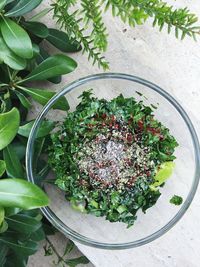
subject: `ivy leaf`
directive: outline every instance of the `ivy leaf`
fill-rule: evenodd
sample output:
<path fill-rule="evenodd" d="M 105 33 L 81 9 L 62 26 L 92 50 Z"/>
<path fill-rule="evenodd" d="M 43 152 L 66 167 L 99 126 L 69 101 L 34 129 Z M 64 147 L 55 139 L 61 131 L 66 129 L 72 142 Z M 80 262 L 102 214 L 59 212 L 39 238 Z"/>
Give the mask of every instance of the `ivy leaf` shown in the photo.
<path fill-rule="evenodd" d="M 29 109 L 32 105 L 28 99 L 21 93 L 18 91 L 16 90 L 14 91 L 17 96 L 19 99 L 22 105 L 27 109 Z"/>
<path fill-rule="evenodd" d="M 3 175 L 6 169 L 6 166 L 5 161 L 1 160 L 0 161 L 0 177 Z"/>
<path fill-rule="evenodd" d="M 11 144 L 10 144 L 3 150 L 3 154 L 4 160 L 6 164 L 6 171 L 8 176 L 11 177 L 15 178 L 16 177 L 24 177 L 24 174 L 22 166 L 18 157 L 17 156 L 17 155 Z"/>
<path fill-rule="evenodd" d="M 1 205 L 0 208 L 0 227 L 3 221 L 4 221 L 5 211 L 3 207 Z"/>
<path fill-rule="evenodd" d="M 49 91 L 48 91 L 40 89 L 32 88 L 24 88 L 20 87 L 20 89 L 24 91 L 29 95 L 33 98 L 32 99 L 36 101 L 42 105 L 46 105 L 49 100 L 57 93 Z M 53 109 L 58 109 L 63 110 L 65 111 L 70 109 L 68 102 L 65 97 L 61 97 L 53 106 Z"/>
<path fill-rule="evenodd" d="M 49 200 L 47 196 L 40 188 L 33 184 L 28 182 L 28 181 L 22 179 L 18 179 L 14 178 L 12 179 L 6 178 L 8 179 L 0 179 L 0 202 L 3 207 L 18 207 L 26 210 L 31 209 L 33 209 L 45 206 L 49 204 Z"/>
<path fill-rule="evenodd" d="M 66 74 L 73 71 L 77 66 L 77 63 L 71 58 L 67 56 L 58 54 L 50 57 L 45 60 L 34 69 L 22 82 L 25 81 L 40 80 L 44 80 L 60 75 Z"/>
<path fill-rule="evenodd" d="M 49 35 L 49 31 L 47 27 L 43 23 L 37 22 L 24 22 L 23 24 L 26 29 L 33 34 L 41 38 L 45 38 Z"/>
<path fill-rule="evenodd" d="M 42 225 L 41 222 L 40 222 L 34 218 L 33 217 L 22 214 L 19 214 L 6 218 L 6 220 L 8 224 L 9 228 L 21 233 L 30 234 L 38 230 L 41 226 Z"/>
<path fill-rule="evenodd" d="M 0 150 L 1 150 L 7 146 L 14 138 L 17 133 L 19 127 L 20 121 L 20 116 L 19 111 L 15 108 L 12 109 L 12 110 L 6 113 L 0 114 Z"/>
<path fill-rule="evenodd" d="M 20 26 L 12 20 L 8 18 L 3 17 L 3 19 L 0 24 L 2 34 L 5 41 L 7 45 L 14 53 L 23 58 L 27 58 L 29 59 L 33 57 L 33 53 L 32 44 L 29 36 L 25 30 Z"/>
<path fill-rule="evenodd" d="M 14 7 L 5 14 L 5 16 L 10 17 L 14 17 L 21 16 L 31 11 L 37 7 L 42 1 L 43 0 L 20 0 Z"/>
<path fill-rule="evenodd" d="M 55 29 L 50 28 L 49 30 L 49 34 L 46 39 L 48 41 L 54 46 L 63 52 L 76 52 L 81 50 L 82 49 L 78 42 L 76 41 L 73 42 L 68 36 L 65 32 Z"/>
<path fill-rule="evenodd" d="M 37 133 L 37 138 L 43 137 L 49 134 L 52 129 L 54 128 L 55 124 L 53 121 L 49 121 L 45 120 L 47 121 L 43 121 L 40 126 Z M 28 138 L 33 125 L 34 123 L 34 121 L 35 120 L 31 121 L 22 126 L 19 127 L 18 134 L 19 134 L 23 136 Z"/>
<path fill-rule="evenodd" d="M 28 241 L 23 243 L 21 242 L 19 243 L 18 241 L 11 237 L 7 236 L 0 236 L 0 242 L 1 242 L 5 244 L 10 248 L 14 250 L 17 254 L 20 253 L 20 254 L 29 255 L 36 254 L 34 253 L 38 250 L 38 246 L 37 243 L 32 241 Z"/>
<path fill-rule="evenodd" d="M 21 58 L 12 52 L 6 44 L 0 34 L 0 48 L 1 46 L 0 53 L 0 61 L 4 62 L 6 64 L 11 68 L 17 70 L 21 70 L 25 68 L 26 66 L 26 60 L 22 58 Z"/>

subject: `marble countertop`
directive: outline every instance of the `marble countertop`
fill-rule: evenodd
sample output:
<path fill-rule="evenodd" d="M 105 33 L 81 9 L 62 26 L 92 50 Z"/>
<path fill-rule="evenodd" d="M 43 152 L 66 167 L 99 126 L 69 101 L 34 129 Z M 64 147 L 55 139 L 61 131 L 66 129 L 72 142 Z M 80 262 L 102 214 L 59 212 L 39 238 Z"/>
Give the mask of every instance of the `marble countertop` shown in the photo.
<path fill-rule="evenodd" d="M 110 64 L 110 71 L 115 72 L 121 72 L 135 75 L 144 78 L 157 84 L 175 97 L 179 102 L 187 111 L 190 116 L 200 137 L 200 122 L 199 118 L 200 110 L 200 43 L 187 38 L 183 41 L 175 39 L 174 34 L 168 35 L 165 30 L 160 33 L 158 29 L 152 29 L 150 21 L 144 25 L 132 29 L 128 26 L 123 24 L 117 19 L 113 19 L 110 14 L 106 14 L 105 21 L 108 26 L 109 34 L 109 47 L 106 56 Z M 177 225 L 166 234 L 160 238 L 151 243 L 141 247 L 122 251 L 109 251 L 91 248 L 77 243 L 76 244 L 83 254 L 85 254 L 96 267 L 162 267 L 199 267 L 200 255 L 199 251 L 200 245 L 200 229 L 199 225 L 200 219 L 200 190 L 199 188 L 193 202 L 189 209 Z M 57 91 L 65 84 L 78 78 L 91 74 L 102 72 L 96 66 L 92 67 L 90 63 L 88 63 L 86 55 L 80 53 L 71 55 L 77 60 L 79 65 L 76 71 L 70 74 L 65 76 L 61 85 L 56 86 Z M 185 7 L 187 6 L 200 17 L 200 6 L 198 0 L 188 1 L 180 0 L 174 4 Z M 47 18 L 46 23 L 51 26 L 54 21 L 51 21 Z M 33 113 L 37 114 L 39 107 L 35 107 Z M 49 46 L 49 50 L 55 52 L 56 50 Z M 47 4 L 48 1 L 44 1 L 43 6 Z M 34 264 L 30 266 L 43 266 Z"/>

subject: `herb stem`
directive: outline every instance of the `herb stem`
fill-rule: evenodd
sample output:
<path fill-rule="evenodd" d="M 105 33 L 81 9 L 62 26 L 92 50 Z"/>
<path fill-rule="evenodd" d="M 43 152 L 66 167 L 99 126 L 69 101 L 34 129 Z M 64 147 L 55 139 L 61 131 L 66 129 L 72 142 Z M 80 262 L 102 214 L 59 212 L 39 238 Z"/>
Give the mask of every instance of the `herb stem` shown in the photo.
<path fill-rule="evenodd" d="M 49 245 L 57 257 L 58 259 L 58 263 L 63 262 L 64 262 L 63 258 L 61 257 L 55 248 L 53 244 L 47 236 L 46 235 L 46 240 Z"/>

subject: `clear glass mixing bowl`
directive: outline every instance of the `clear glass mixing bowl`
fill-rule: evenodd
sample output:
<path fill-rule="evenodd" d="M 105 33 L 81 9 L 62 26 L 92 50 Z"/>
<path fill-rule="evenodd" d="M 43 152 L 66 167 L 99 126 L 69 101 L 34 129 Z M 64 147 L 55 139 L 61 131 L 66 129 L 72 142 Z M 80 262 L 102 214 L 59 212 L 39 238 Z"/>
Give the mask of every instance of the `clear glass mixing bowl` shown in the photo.
<path fill-rule="evenodd" d="M 61 97 L 66 96 L 72 112 L 80 101 L 78 97 L 84 90 L 93 88 L 95 95 L 100 98 L 111 99 L 122 93 L 126 97 L 134 96 L 137 100 L 141 98 L 135 91 L 142 93 L 146 98 L 144 100 L 145 104 L 159 104 L 159 108 L 155 112 L 156 117 L 166 126 L 169 128 L 179 143 L 179 147 L 176 150 L 176 163 L 175 170 L 172 176 L 161 190 L 162 194 L 155 206 L 147 210 L 147 213 L 138 212 L 138 218 L 133 227 L 127 229 L 125 224 L 121 223 L 111 223 L 103 218 L 98 218 L 92 215 L 83 214 L 73 210 L 65 199 L 65 193 L 52 184 L 47 184 L 43 187 L 51 201 L 49 206 L 41 209 L 46 218 L 60 231 L 73 240 L 95 247 L 106 249 L 123 249 L 140 246 L 152 241 L 161 236 L 173 227 L 180 219 L 189 207 L 194 196 L 199 182 L 200 163 L 199 142 L 193 126 L 187 114 L 176 100 L 165 91 L 156 85 L 143 79 L 130 75 L 114 73 L 107 73 L 94 75 L 79 79 L 63 88 L 57 95 L 52 98 L 39 114 L 35 122 L 29 137 L 26 156 L 27 176 L 30 182 L 35 183 L 36 175 L 33 166 L 33 155 L 36 144 L 36 134 L 42 122 L 46 117 L 56 121 L 62 121 L 66 116 L 66 112 L 51 109 L 52 105 Z M 169 200 L 174 194 L 183 196 L 184 201 L 181 206 L 175 206 L 169 203 Z"/>

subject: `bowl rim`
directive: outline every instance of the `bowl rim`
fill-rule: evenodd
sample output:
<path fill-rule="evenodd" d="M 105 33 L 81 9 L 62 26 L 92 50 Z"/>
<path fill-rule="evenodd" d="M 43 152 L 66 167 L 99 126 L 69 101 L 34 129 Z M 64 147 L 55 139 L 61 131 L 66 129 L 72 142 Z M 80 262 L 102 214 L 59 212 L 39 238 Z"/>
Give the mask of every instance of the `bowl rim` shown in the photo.
<path fill-rule="evenodd" d="M 115 79 L 128 80 L 137 83 L 141 84 L 155 91 L 165 98 L 169 103 L 173 105 L 184 121 L 190 133 L 194 149 L 195 161 L 195 173 L 192 185 L 186 199 L 182 205 L 180 209 L 172 219 L 160 229 L 145 237 L 131 242 L 119 243 L 111 243 L 99 242 L 93 239 L 84 236 L 80 234 L 73 230 L 62 222 L 54 213 L 48 206 L 41 208 L 41 210 L 45 217 L 49 220 L 51 224 L 68 237 L 73 240 L 88 246 L 104 249 L 108 249 L 112 250 L 117 249 L 126 249 L 140 246 L 148 243 L 160 237 L 167 232 L 180 220 L 187 210 L 191 203 L 193 199 L 197 189 L 199 183 L 200 175 L 200 150 L 199 141 L 194 127 L 189 117 L 185 111 L 175 98 L 167 92 L 155 84 L 144 79 L 133 75 L 122 73 L 114 73 L 102 73 L 90 75 L 76 80 L 70 83 L 62 89 L 53 97 L 49 101 L 43 108 L 40 112 L 35 121 L 30 133 L 28 140 L 26 152 L 26 169 L 27 177 L 28 181 L 34 184 L 34 179 L 32 171 L 32 154 L 35 137 L 38 128 L 44 117 L 48 112 L 52 105 L 62 96 L 68 93 L 77 87 L 86 83 L 94 80 L 111 79 Z"/>

